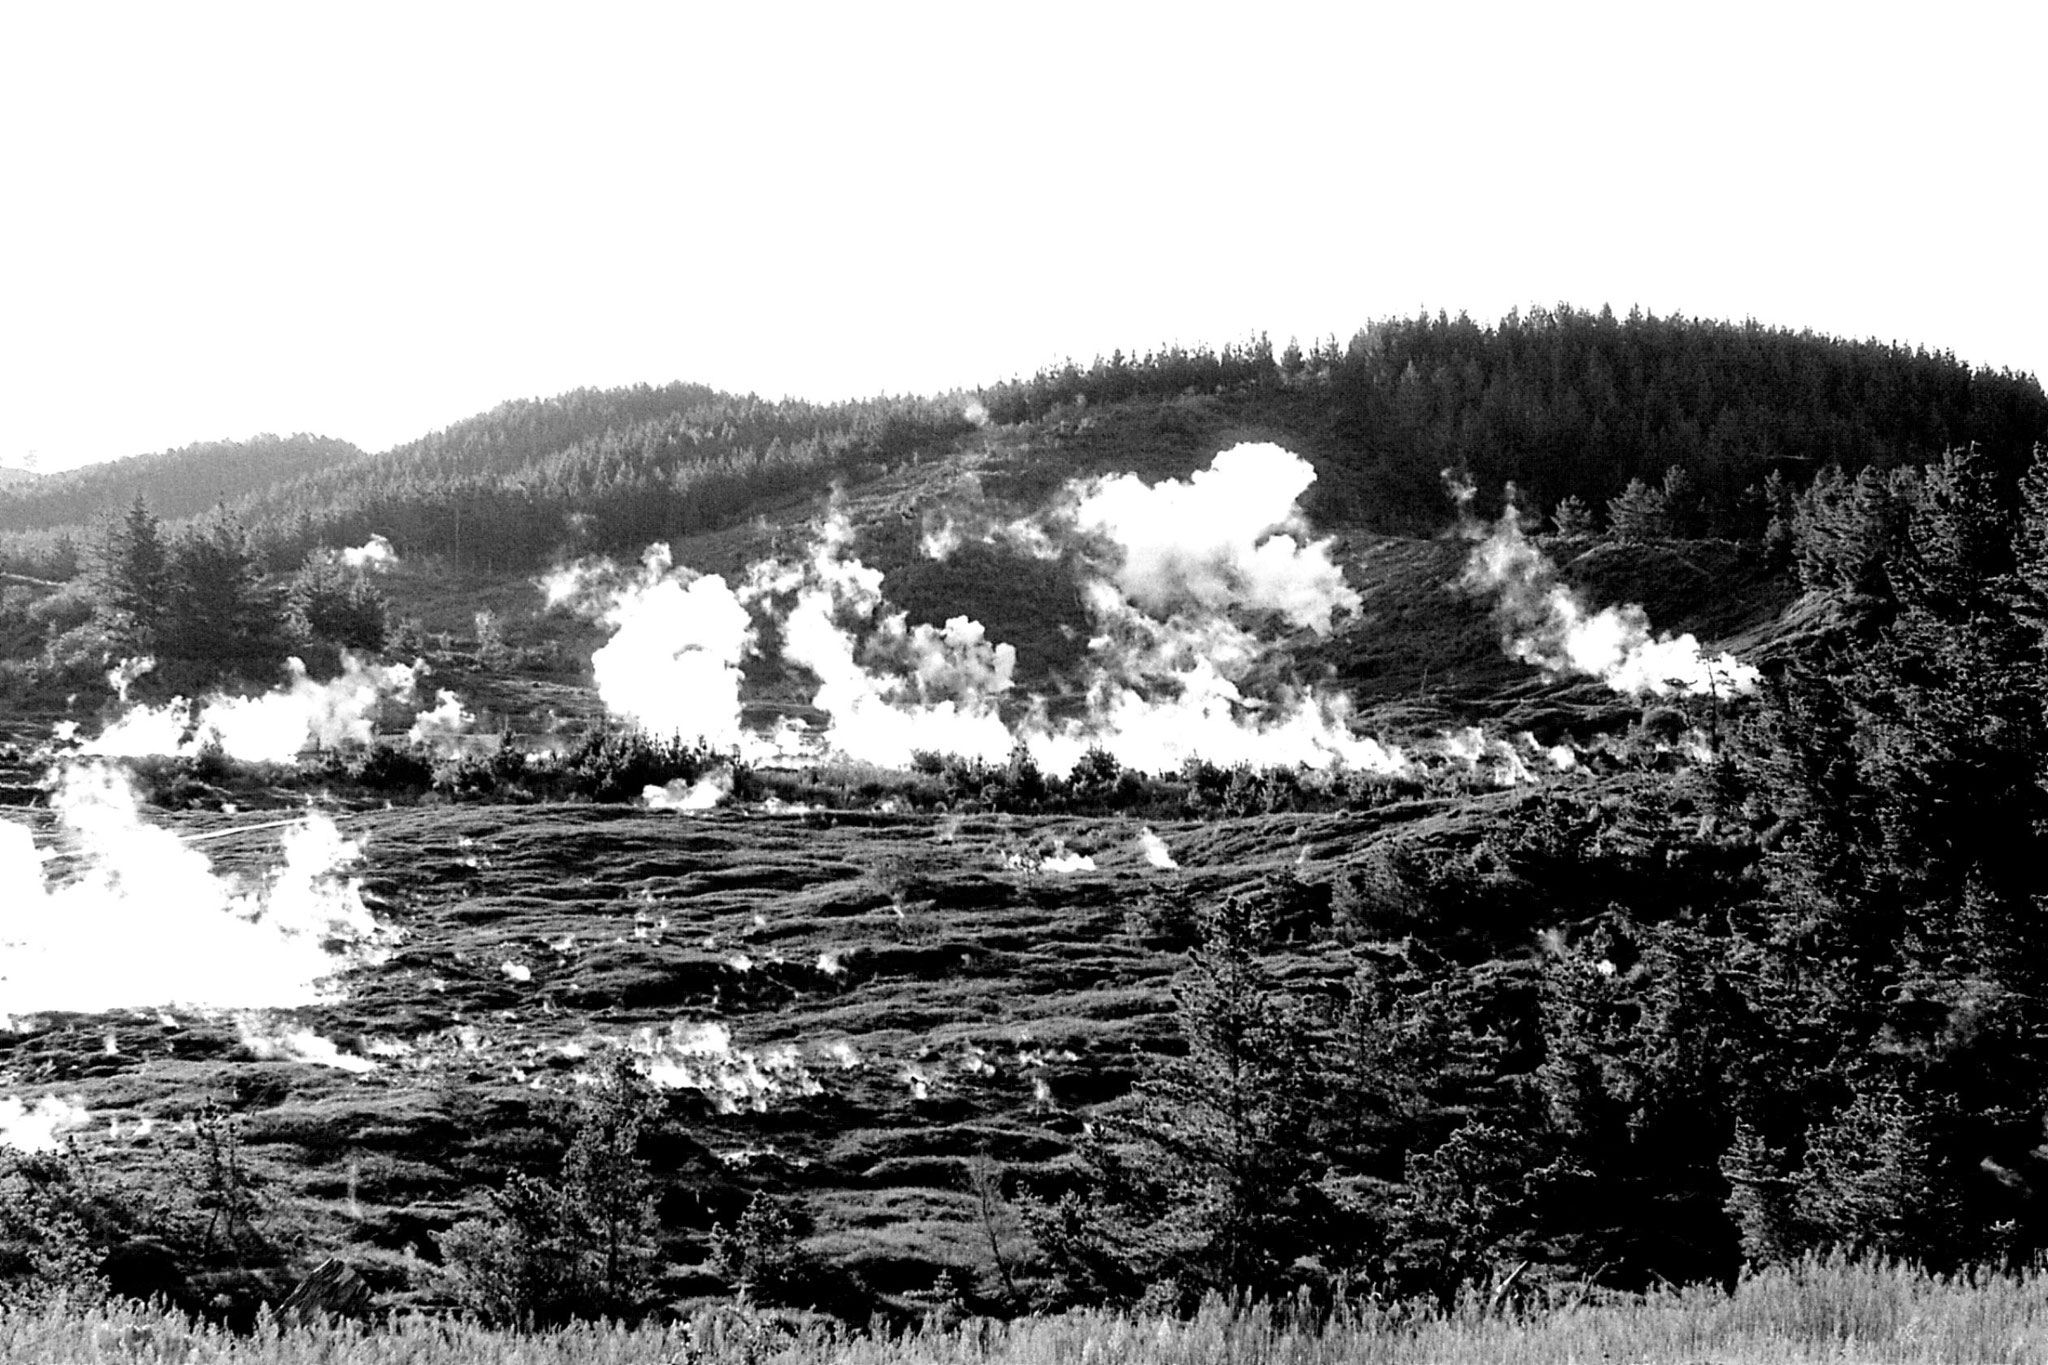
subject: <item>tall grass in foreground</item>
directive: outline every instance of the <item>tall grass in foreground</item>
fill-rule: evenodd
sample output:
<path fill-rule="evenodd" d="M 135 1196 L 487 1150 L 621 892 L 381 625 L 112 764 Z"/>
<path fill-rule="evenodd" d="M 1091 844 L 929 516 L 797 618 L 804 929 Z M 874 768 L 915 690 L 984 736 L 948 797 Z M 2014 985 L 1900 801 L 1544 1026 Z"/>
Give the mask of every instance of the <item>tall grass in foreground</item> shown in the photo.
<path fill-rule="evenodd" d="M 1774 1365 L 1779 1362 L 2048 1362 L 2048 1275 L 1935 1277 L 1912 1269 L 1835 1258 L 1757 1274 L 1731 1294 L 1699 1287 L 1508 1317 L 1487 1313 L 1480 1298 L 1442 1315 L 1358 1311 L 1311 1330 L 1265 1309 L 1237 1310 L 1214 1302 L 1188 1321 L 1095 1312 L 879 1334 L 835 1334 L 816 1327 L 794 1334 L 731 1311 L 713 1312 L 685 1325 L 633 1329 L 589 1324 L 534 1334 L 498 1332 L 444 1319 L 402 1318 L 381 1326 L 281 1330 L 270 1324 L 242 1338 L 133 1304 L 87 1312 L 62 1306 L 0 1308 L 0 1361 L 155 1361 L 330 1365 L 649 1362 L 750 1365 L 995 1365 L 1000 1361 L 1042 1365 L 1205 1365 L 1476 1362 Z"/>

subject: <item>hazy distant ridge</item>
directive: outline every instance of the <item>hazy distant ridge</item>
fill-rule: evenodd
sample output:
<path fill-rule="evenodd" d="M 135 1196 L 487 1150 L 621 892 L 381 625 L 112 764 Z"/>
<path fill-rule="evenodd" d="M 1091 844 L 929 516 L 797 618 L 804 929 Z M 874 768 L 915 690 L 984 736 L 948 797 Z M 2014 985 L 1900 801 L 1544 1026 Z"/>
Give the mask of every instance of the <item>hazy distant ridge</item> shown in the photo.
<path fill-rule="evenodd" d="M 2034 376 L 1967 366 L 1948 353 L 1732 322 L 1560 309 L 1512 314 L 1493 326 L 1441 315 L 1378 321 L 1349 339 L 1275 348 L 1269 339 L 1067 363 L 969 395 L 824 404 L 733 395 L 685 382 L 516 400 L 376 455 L 314 435 L 210 443 L 78 471 L 0 493 L 0 533 L 24 533 L 0 557 L 23 573 L 66 573 L 58 540 L 141 495 L 172 524 L 226 503 L 277 567 L 312 548 L 387 536 L 402 555 L 431 554 L 506 570 L 544 565 L 567 550 L 634 553 L 649 542 L 711 531 L 912 458 L 945 459 L 969 447 L 979 420 L 1021 432 L 1047 478 L 1087 465 L 1104 435 L 1080 436 L 1102 413 L 1123 413 L 1113 455 L 1120 468 L 1156 455 L 1177 475 L 1249 429 L 1299 448 L 1318 469 L 1309 512 L 1318 525 L 1428 534 L 1443 524 L 1442 471 L 1456 469 L 1492 497 L 1511 482 L 1538 515 L 1573 497 L 1596 513 L 1638 481 L 1672 500 L 1675 533 L 1744 539 L 1760 535 L 1784 494 L 1827 466 L 1894 468 L 1974 444 L 2010 470 L 2048 438 L 2048 400 Z"/>
<path fill-rule="evenodd" d="M 0 495 L 0 531 L 40 530 L 87 524 L 100 514 L 143 497 L 160 517 L 173 521 L 203 513 L 220 503 L 233 503 L 278 482 L 362 458 L 364 452 L 350 442 L 302 433 L 283 437 L 265 433 L 242 441 L 203 442 L 168 451 L 132 457 L 42 477 Z"/>

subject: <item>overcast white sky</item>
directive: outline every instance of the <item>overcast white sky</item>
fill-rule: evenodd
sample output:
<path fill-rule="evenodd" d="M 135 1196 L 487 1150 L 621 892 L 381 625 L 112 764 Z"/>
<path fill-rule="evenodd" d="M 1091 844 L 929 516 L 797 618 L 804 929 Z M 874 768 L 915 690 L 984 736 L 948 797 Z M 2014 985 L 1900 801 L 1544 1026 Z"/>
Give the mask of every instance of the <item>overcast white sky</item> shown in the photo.
<path fill-rule="evenodd" d="M 1978 363 L 2048 373 L 2048 272 L 2041 259 L 2046 7 L 2023 5 L 1131 5 L 351 4 L 13 4 L 0 19 L 0 465 L 38 451 L 46 469 L 221 437 L 308 430 L 382 449 L 514 397 L 667 379 L 823 399 L 968 387 L 1120 347 L 1350 333 L 1372 318 L 1437 307 L 1491 321 L 1514 305 L 1641 306 L 1924 344 Z"/>

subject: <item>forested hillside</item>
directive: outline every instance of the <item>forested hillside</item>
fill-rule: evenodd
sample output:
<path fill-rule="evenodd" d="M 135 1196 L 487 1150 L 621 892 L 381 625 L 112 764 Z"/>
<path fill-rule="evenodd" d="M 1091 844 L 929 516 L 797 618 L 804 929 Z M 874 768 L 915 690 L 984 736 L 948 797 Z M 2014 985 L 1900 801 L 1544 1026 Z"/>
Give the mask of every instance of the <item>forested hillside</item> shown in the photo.
<path fill-rule="evenodd" d="M 1440 316 L 1374 323 L 1349 341 L 1275 351 L 1267 341 L 1103 359 L 989 387 L 979 399 L 994 424 L 1047 429 L 1037 455 L 1052 478 L 1080 463 L 1060 442 L 1090 410 L 1168 405 L 1193 393 L 1222 399 L 1199 433 L 1205 441 L 1234 422 L 1255 424 L 1307 447 L 1319 471 L 1311 511 L 1323 526 L 1431 533 L 1444 524 L 1443 470 L 1458 469 L 1492 498 L 1510 481 L 1544 511 L 1571 496 L 1598 510 L 1638 481 L 1670 498 L 1673 534 L 1760 537 L 1784 496 L 1825 468 L 1897 467 L 1973 442 L 2009 471 L 2048 435 L 2048 398 L 2030 376 L 1973 369 L 1942 353 L 1712 321 L 1558 310 L 1511 316 L 1495 327 Z M 300 553 L 315 539 L 340 545 L 380 531 L 406 551 L 504 565 L 541 563 L 565 550 L 630 551 L 649 540 L 702 532 L 915 455 L 944 455 L 972 433 L 963 401 L 890 400 L 826 406 L 742 398 L 681 384 L 514 404 L 359 465 L 300 480 L 249 501 L 240 511 L 259 538 Z"/>
<path fill-rule="evenodd" d="M 2035 376 L 1967 367 L 1946 353 L 1710 320 L 1560 309 L 1511 314 L 1495 327 L 1441 315 L 1375 322 L 1344 343 L 1290 344 L 1276 356 L 1268 340 L 1211 350 L 1170 348 L 1140 357 L 1113 356 L 1084 368 L 1071 364 L 993 388 L 984 397 L 992 417 L 1008 423 L 1041 418 L 1076 401 L 1094 405 L 1195 391 L 1267 392 L 1267 410 L 1324 435 L 1331 451 L 1319 464 L 1318 514 L 1383 530 L 1430 530 L 1441 522 L 1440 473 L 1455 468 L 1490 493 L 1511 481 L 1544 510 L 1570 495 L 1599 506 L 1635 481 L 1657 486 L 1675 466 L 1689 485 L 1686 532 L 1754 535 L 1770 514 L 1754 490 L 1773 471 L 1798 484 L 1831 464 L 1849 472 L 1924 460 L 1952 447 L 1976 444 L 2012 473 L 2048 435 L 2048 403 Z"/>
<path fill-rule="evenodd" d="M 274 553 L 293 559 L 316 543 L 355 543 L 374 533 L 386 535 L 401 555 L 438 554 L 463 562 L 504 568 L 537 567 L 569 550 L 621 550 L 717 527 L 791 495 L 820 492 L 834 480 L 914 453 L 941 449 L 972 427 L 957 404 L 891 399 L 828 406 L 718 394 L 696 385 L 605 392 L 581 391 L 550 400 L 516 403 L 362 463 L 295 481 L 247 501 L 236 510 Z"/>
<path fill-rule="evenodd" d="M 724 526 L 911 458 L 936 458 L 973 445 L 974 418 L 1040 437 L 1033 456 L 1053 482 L 1085 464 L 1087 443 L 1069 439 L 1104 409 L 1157 411 L 1166 434 L 1198 447 L 1248 425 L 1305 450 L 1318 469 L 1309 509 L 1321 526 L 1427 535 L 1445 524 L 1442 472 L 1454 469 L 1478 486 L 1484 509 L 1512 482 L 1540 513 L 1566 502 L 1567 525 L 1589 529 L 1647 514 L 1652 533 L 1756 539 L 1821 470 L 1891 469 L 1972 444 L 2011 474 L 2048 435 L 2048 400 L 2033 376 L 1970 368 L 1946 353 L 1716 321 L 1556 309 L 1511 315 L 1495 326 L 1441 316 L 1377 321 L 1349 339 L 1275 349 L 1267 339 L 1066 364 L 965 397 L 816 404 L 737 396 L 683 383 L 518 400 L 372 458 L 308 436 L 196 447 L 80 472 L 0 497 L 0 531 L 43 530 L 0 543 L 14 570 L 68 575 L 77 555 L 48 532 L 126 509 L 137 492 L 171 525 L 225 502 L 274 568 L 288 568 L 313 546 L 355 544 L 382 533 L 402 555 L 438 555 L 480 567 L 533 568 L 572 552 L 619 552 Z M 1184 406 L 1194 396 L 1214 401 L 1198 414 Z"/>
<path fill-rule="evenodd" d="M 2048 401 L 2034 380 L 1916 351 L 1716 323 L 1556 312 L 1476 324 L 1419 317 L 1305 351 L 1252 344 L 1098 361 L 952 398 L 812 406 L 671 386 L 512 403 L 401 450 L 327 465 L 181 526 L 129 492 L 74 582 L 11 581 L 0 594 L 20 821 L 1 891 L 62 927 L 97 895 L 146 926 L 284 895 L 275 830 L 318 802 L 351 955 L 345 994 L 256 1015 L 97 1015 L 121 932 L 88 936 L 74 972 L 0 970 L 0 1104 L 78 1138 L 71 1157 L 0 1159 L 19 1213 L 0 1219 L 0 1280 L 147 1293 L 243 1314 L 332 1249 L 390 1303 L 461 1307 L 510 1322 L 644 1312 L 720 1293 L 846 1317 L 1135 1304 L 1177 1315 L 1209 1293 L 1432 1310 L 1526 1294 L 1562 1304 L 1846 1252 L 2008 1270 L 2048 1254 L 2048 906 L 2036 875 L 2048 845 Z M 140 964 L 144 1005 L 191 956 L 171 941 Z M 137 855 L 174 829 L 188 845 L 174 886 Z M 144 1240 L 163 1249 L 152 1270 L 115 1254 Z"/>
<path fill-rule="evenodd" d="M 0 532 L 84 526 L 105 513 L 127 506 L 136 496 L 144 497 L 158 516 L 177 521 L 209 511 L 219 504 L 235 504 L 262 487 L 358 459 L 363 452 L 348 442 L 301 433 L 290 436 L 260 435 L 247 440 L 203 442 L 161 453 L 133 457 L 43 477 L 0 493 Z"/>

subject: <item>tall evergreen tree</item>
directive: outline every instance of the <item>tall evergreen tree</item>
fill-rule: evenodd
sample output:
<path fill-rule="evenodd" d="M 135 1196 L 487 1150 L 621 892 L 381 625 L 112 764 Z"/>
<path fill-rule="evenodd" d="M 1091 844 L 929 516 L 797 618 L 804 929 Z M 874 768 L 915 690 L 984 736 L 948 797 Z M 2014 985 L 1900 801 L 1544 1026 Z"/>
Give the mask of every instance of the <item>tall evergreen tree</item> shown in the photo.
<path fill-rule="evenodd" d="M 107 526 L 95 575 L 99 592 L 98 615 L 116 644 L 138 656 L 155 651 L 171 598 L 172 584 L 169 554 L 160 522 L 139 493 L 127 512 Z"/>
<path fill-rule="evenodd" d="M 373 652 L 383 649 L 390 628 L 388 600 L 363 572 L 346 569 L 331 552 L 316 551 L 308 555 L 293 579 L 287 594 L 288 622 L 294 635 L 330 643 L 343 649 Z"/>
<path fill-rule="evenodd" d="M 1869 498 L 1859 523 L 1852 502 L 1816 500 L 1808 508 L 1832 518 L 1839 565 L 1883 568 L 1829 574 L 1839 593 L 1869 603 L 1878 584 L 1888 596 L 1869 644 L 1849 643 L 1811 678 L 1786 680 L 1765 712 L 1750 802 L 1779 816 L 1766 874 L 1766 1009 L 1774 1013 L 1789 1091 L 1756 1098 L 1744 1115 L 1748 1147 L 1734 1167 L 1749 1226 L 1789 1229 L 1806 1243 L 1853 1242 L 1935 1260 L 2048 1245 L 2048 1221 L 2011 1197 L 2009 1185 L 2048 1183 L 2040 1136 L 2048 1111 L 2048 900 L 2037 871 L 2048 855 L 2048 731 L 2041 632 L 2029 618 L 2028 557 L 2035 534 L 2020 513 L 2041 485 L 2037 475 L 2021 488 L 1978 451 L 1954 451 L 1915 480 Z M 1750 1205 L 1777 1178 L 1794 1182 L 1769 1217 Z M 1776 1147 L 1786 1158 L 1774 1172 L 1757 1173 L 1757 1154 Z M 1871 550 L 1873 537 L 1895 537 L 1892 553 Z"/>
<path fill-rule="evenodd" d="M 1084 1153 L 1090 1165 L 1090 1189 L 1034 1213 L 1034 1231 L 1076 1296 L 1134 1297 L 1139 1290 L 1181 1305 L 1205 1292 L 1276 1293 L 1289 1284 L 1295 1259 L 1319 1246 L 1330 1209 L 1319 1184 L 1325 1169 L 1312 1144 L 1312 1125 L 1318 1106 L 1309 1065 L 1312 1027 L 1300 1005 L 1279 988 L 1260 957 L 1267 930 L 1264 908 L 1252 897 L 1235 897 L 1199 911 L 1200 940 L 1176 986 L 1180 1030 L 1188 1052 L 1165 1062 L 1137 1088 L 1129 1111 L 1101 1116 L 1102 1137 Z"/>
<path fill-rule="evenodd" d="M 161 635 L 162 652 L 188 672 L 209 678 L 230 676 L 263 682 L 276 673 L 284 658 L 283 612 L 278 593 L 266 583 L 244 531 L 224 512 L 185 533 L 174 544 L 170 559 L 170 598 Z"/>

